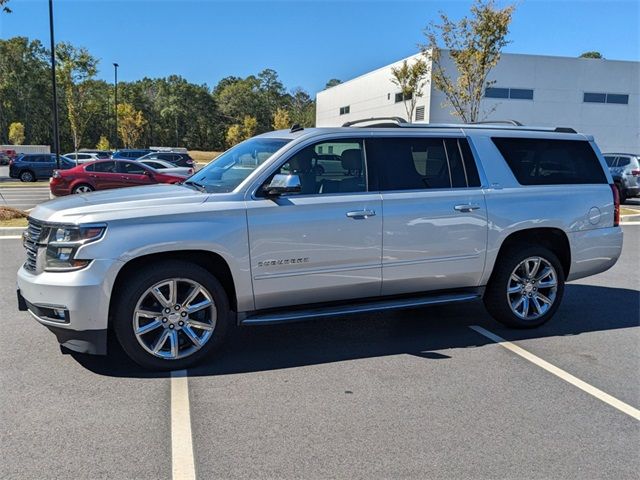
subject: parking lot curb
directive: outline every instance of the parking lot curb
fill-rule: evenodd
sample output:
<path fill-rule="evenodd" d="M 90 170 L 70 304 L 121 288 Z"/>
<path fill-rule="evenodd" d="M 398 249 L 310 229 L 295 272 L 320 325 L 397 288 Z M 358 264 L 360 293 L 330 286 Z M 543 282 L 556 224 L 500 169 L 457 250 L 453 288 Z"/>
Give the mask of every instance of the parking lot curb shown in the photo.
<path fill-rule="evenodd" d="M 10 237 L 12 238 L 16 236 L 20 236 L 25 229 L 26 231 L 26 227 L 0 227 L 0 237 Z"/>

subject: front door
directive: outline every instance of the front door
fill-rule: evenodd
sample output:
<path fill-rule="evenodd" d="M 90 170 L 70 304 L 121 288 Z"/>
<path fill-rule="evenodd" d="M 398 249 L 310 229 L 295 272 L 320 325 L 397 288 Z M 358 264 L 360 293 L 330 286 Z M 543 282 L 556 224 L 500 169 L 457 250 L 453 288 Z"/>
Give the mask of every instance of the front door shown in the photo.
<path fill-rule="evenodd" d="M 127 187 L 144 185 L 148 185 L 152 183 L 151 176 L 151 172 L 142 167 L 139 163 L 129 162 L 117 162 L 118 169 L 120 174 L 121 187 Z"/>
<path fill-rule="evenodd" d="M 366 142 L 367 155 L 382 193 L 384 214 L 383 255 L 383 276 L 382 295 L 389 295 L 478 286 L 483 274 L 487 240 L 487 212 L 477 168 L 465 138 L 432 138 L 423 136 L 399 138 L 395 137 L 371 139 Z"/>
<path fill-rule="evenodd" d="M 329 141 L 308 146 L 294 154 L 276 173 L 297 174 L 301 180 L 302 192 L 277 198 L 258 197 L 247 201 L 251 270 L 256 308 L 260 309 L 376 296 L 380 294 L 381 277 L 382 227 L 382 204 L 380 194 L 367 192 L 367 178 L 361 139 Z"/>

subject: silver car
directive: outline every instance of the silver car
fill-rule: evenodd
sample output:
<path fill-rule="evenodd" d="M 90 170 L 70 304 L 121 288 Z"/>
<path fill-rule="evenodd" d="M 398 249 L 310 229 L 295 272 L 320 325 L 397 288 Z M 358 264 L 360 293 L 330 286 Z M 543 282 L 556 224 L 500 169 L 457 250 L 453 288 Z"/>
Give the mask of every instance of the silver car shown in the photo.
<path fill-rule="evenodd" d="M 619 192 L 621 204 L 625 202 L 627 198 L 640 196 L 640 155 L 620 153 L 605 153 L 604 157 L 613 179 L 615 185 Z"/>
<path fill-rule="evenodd" d="M 185 177 L 189 177 L 194 173 L 194 169 L 190 167 L 180 167 L 175 165 L 170 162 L 164 160 L 154 159 L 141 159 L 137 161 L 161 173 Z"/>
<path fill-rule="evenodd" d="M 407 125 L 386 120 L 363 127 L 292 129 L 261 134 L 234 147 L 180 185 L 156 185 L 65 197 L 39 206 L 32 211 L 24 241 L 28 259 L 18 273 L 19 306 L 53 331 L 63 345 L 75 351 L 105 354 L 109 328 L 132 359 L 150 369 L 181 369 L 203 359 L 222 344 L 230 325 L 268 324 L 372 311 L 481 300 L 496 320 L 517 328 L 534 328 L 550 320 L 561 304 L 565 282 L 605 271 L 617 261 L 623 243 L 612 179 L 593 138 L 565 128 L 553 129 L 480 125 Z"/>

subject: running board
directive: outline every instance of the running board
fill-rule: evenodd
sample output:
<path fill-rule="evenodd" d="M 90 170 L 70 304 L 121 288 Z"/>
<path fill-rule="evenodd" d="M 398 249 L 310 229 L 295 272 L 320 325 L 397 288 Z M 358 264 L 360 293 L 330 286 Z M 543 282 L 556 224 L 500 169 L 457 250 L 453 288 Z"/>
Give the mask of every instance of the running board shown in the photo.
<path fill-rule="evenodd" d="M 256 325 L 275 324 L 320 318 L 379 311 L 405 309 L 433 305 L 472 301 L 482 297 L 479 293 L 457 293 L 429 295 L 417 297 L 410 297 L 391 299 L 382 299 L 356 303 L 349 305 L 311 307 L 307 309 L 273 311 L 260 313 L 253 313 L 240 320 L 240 325 Z"/>

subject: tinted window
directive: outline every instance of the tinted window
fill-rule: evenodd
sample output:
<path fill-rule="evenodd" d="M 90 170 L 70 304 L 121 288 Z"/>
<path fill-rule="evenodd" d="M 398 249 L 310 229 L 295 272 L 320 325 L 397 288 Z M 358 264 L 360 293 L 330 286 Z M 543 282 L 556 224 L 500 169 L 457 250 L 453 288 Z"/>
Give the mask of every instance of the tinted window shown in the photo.
<path fill-rule="evenodd" d="M 476 164 L 469 145 L 467 139 L 458 139 L 458 145 L 462 153 L 467 177 L 468 187 L 477 187 L 481 186 L 480 178 Z"/>
<path fill-rule="evenodd" d="M 333 194 L 366 191 L 366 182 L 363 150 L 361 140 L 345 139 L 319 143 L 305 148 L 298 152 L 275 173 L 285 174 L 297 174 L 300 178 L 302 189 L 301 194 Z M 328 151 L 334 152 L 331 154 L 321 154 Z"/>
<path fill-rule="evenodd" d="M 622 94 L 607 94 L 607 100 L 606 98 L 607 103 L 622 104 L 628 104 L 629 96 L 630 95 Z"/>
<path fill-rule="evenodd" d="M 630 158 L 626 157 L 619 157 L 618 160 L 617 167 L 621 167 L 628 166 L 631 162 Z"/>
<path fill-rule="evenodd" d="M 529 89 L 523 89 L 511 88 L 510 91 L 510 98 L 513 99 L 525 99 L 532 100 L 533 98 L 533 90 Z"/>
<path fill-rule="evenodd" d="M 170 153 L 161 153 L 157 155 L 157 158 L 164 160 L 170 161 L 174 161 L 178 159 L 176 157 L 174 154 Z"/>
<path fill-rule="evenodd" d="M 109 161 L 99 162 L 89 165 L 85 169 L 85 171 L 95 172 L 108 173 L 116 173 L 116 169 L 115 162 Z"/>
<path fill-rule="evenodd" d="M 478 174 L 474 164 L 468 161 L 464 157 L 471 154 L 465 139 L 411 138 L 378 138 L 367 140 L 367 154 L 369 161 L 376 173 L 380 190 L 412 190 L 432 188 L 443 188 L 475 186 L 479 184 Z"/>
<path fill-rule="evenodd" d="M 605 161 L 608 166 L 611 167 L 614 165 L 615 161 L 615 157 L 613 156 L 605 156 Z"/>
<path fill-rule="evenodd" d="M 583 184 L 600 183 L 606 183 L 606 178 L 595 153 L 588 142 L 571 140 L 539 139 L 507 138 L 492 138 L 495 144 L 511 169 L 519 183 L 523 185 Z"/>
<path fill-rule="evenodd" d="M 589 103 L 605 103 L 606 99 L 606 94 L 604 93 L 591 93 L 585 92 L 583 97 L 583 101 Z"/>
<path fill-rule="evenodd" d="M 121 172 L 131 174 L 144 174 L 145 170 L 140 164 L 131 162 L 119 162 L 119 168 Z"/>
<path fill-rule="evenodd" d="M 505 88 L 497 88 L 493 87 L 495 88 L 486 88 L 485 93 L 485 97 L 492 98 L 508 98 L 509 96 L 509 89 Z"/>

